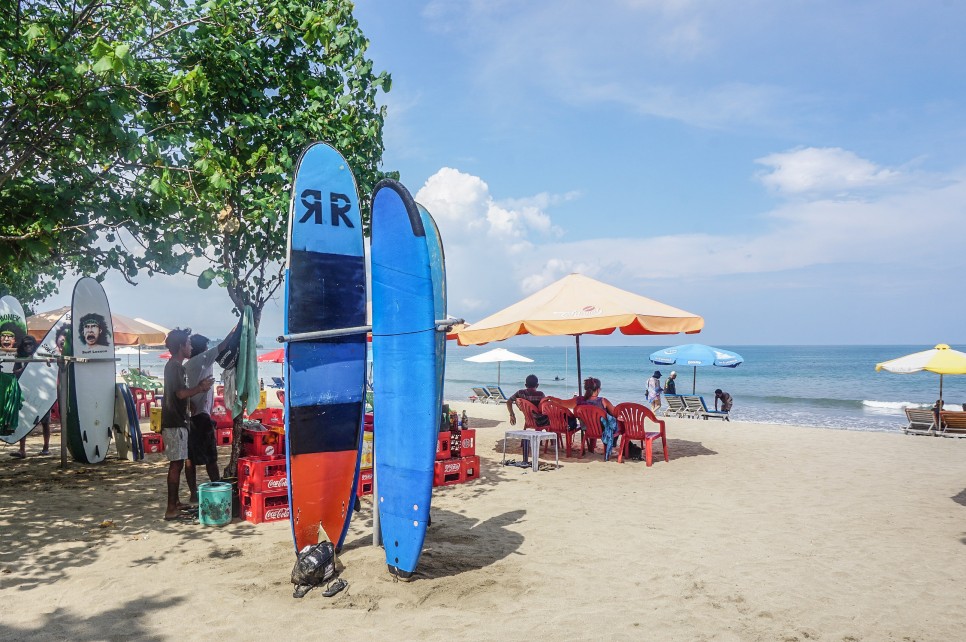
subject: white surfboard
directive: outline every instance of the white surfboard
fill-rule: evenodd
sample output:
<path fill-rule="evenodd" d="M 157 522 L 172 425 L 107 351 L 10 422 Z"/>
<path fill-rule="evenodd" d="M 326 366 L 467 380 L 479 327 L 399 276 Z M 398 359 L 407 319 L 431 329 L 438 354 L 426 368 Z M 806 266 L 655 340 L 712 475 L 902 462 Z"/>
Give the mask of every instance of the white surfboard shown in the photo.
<path fill-rule="evenodd" d="M 80 361 L 69 362 L 66 372 L 67 385 L 61 384 L 67 391 L 66 422 L 65 428 L 68 448 L 75 460 L 84 463 L 97 463 L 105 459 L 112 435 L 115 403 L 115 373 L 113 327 L 109 304 L 102 286 L 93 278 L 83 277 L 75 285 L 72 302 L 72 330 L 67 352 Z"/>
<path fill-rule="evenodd" d="M 12 358 L 16 357 L 17 346 L 26 334 L 26 325 L 24 311 L 19 301 L 11 295 L 0 296 L 0 356 Z M 0 372 L 12 373 L 15 362 L 0 361 Z"/>
<path fill-rule="evenodd" d="M 18 427 L 12 435 L 0 437 L 8 443 L 13 443 L 29 433 L 51 409 L 57 398 L 57 385 L 59 369 L 57 363 L 28 362 L 19 377 L 19 382 L 22 398 Z M 54 324 L 39 344 L 34 357 L 60 356 L 63 343 L 66 337 L 66 330 L 70 327 L 71 319 L 70 312 L 67 312 Z"/>

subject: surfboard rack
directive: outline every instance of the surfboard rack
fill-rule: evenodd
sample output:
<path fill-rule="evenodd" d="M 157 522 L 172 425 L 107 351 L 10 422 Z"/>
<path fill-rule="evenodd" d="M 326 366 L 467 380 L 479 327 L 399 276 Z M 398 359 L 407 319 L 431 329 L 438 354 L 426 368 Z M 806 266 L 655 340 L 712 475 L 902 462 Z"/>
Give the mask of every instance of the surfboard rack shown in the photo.
<path fill-rule="evenodd" d="M 277 342 L 282 343 L 308 341 L 368 333 L 372 330 L 372 325 L 366 325 L 310 332 L 281 335 L 277 336 Z M 454 325 L 464 323 L 464 319 L 457 319 L 450 318 L 435 320 L 435 331 L 448 332 Z"/>
<path fill-rule="evenodd" d="M 10 362 L 14 363 L 18 362 L 25 363 L 31 362 L 52 363 L 65 363 L 69 362 L 80 363 L 108 361 L 119 362 L 121 358 L 108 358 L 106 357 L 98 358 L 63 356 L 55 357 L 30 357 L 26 358 L 0 357 L 0 362 Z"/>

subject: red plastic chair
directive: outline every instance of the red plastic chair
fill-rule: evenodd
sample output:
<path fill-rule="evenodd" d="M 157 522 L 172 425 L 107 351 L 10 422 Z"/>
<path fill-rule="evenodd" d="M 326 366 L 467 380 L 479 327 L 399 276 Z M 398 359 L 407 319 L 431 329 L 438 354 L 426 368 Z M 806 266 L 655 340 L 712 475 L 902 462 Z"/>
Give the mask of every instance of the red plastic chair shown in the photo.
<path fill-rule="evenodd" d="M 146 391 L 140 388 L 130 388 L 134 401 L 137 414 L 139 418 L 150 418 L 150 411 L 149 409 L 151 402 L 148 398 Z"/>
<path fill-rule="evenodd" d="M 537 426 L 535 415 L 540 412 L 534 404 L 522 398 L 516 398 L 515 403 L 522 414 L 524 419 L 524 430 L 531 429 L 541 431 L 546 429 L 546 426 Z"/>
<path fill-rule="evenodd" d="M 557 434 L 558 442 L 565 447 L 565 456 L 570 458 L 573 445 L 573 438 L 577 430 L 571 428 L 570 418 L 574 418 L 574 413 L 569 409 L 557 403 L 550 399 L 544 399 L 541 403 L 540 408 L 540 412 L 547 416 L 550 422 L 548 430 Z M 583 444 L 581 441 L 581 457 L 583 454 Z"/>
<path fill-rule="evenodd" d="M 578 405 L 574 410 L 574 414 L 580 422 L 584 429 L 582 440 L 582 446 L 587 452 L 594 453 L 596 448 L 597 441 L 603 439 L 601 422 L 606 416 L 606 411 L 594 405 Z"/>
<path fill-rule="evenodd" d="M 622 428 L 622 437 L 619 449 L 618 463 L 622 463 L 631 441 L 641 441 L 645 451 L 646 464 L 649 468 L 652 464 L 652 445 L 654 440 L 660 437 L 662 441 L 662 445 L 665 461 L 669 462 L 669 455 L 667 445 L 665 422 L 657 419 L 651 410 L 641 404 L 626 402 L 617 405 L 615 409 L 617 419 Z M 644 422 L 646 418 L 660 427 L 658 432 L 646 431 Z"/>

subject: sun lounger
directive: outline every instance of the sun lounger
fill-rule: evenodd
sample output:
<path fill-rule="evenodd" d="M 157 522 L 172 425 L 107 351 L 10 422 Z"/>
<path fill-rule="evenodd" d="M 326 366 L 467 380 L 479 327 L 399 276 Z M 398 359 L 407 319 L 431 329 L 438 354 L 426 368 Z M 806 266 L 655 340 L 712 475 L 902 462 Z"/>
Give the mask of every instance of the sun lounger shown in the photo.
<path fill-rule="evenodd" d="M 684 396 L 683 398 L 686 406 L 691 416 L 695 418 L 706 420 L 710 418 L 717 419 L 721 419 L 725 421 L 730 421 L 729 413 L 721 411 L 717 411 L 709 410 L 702 396 Z"/>
<path fill-rule="evenodd" d="M 490 386 L 486 386 L 486 389 L 489 394 L 490 400 L 496 403 L 501 403 L 505 404 L 508 400 L 499 386 L 492 385 Z"/>
<path fill-rule="evenodd" d="M 683 395 L 665 395 L 664 397 L 667 402 L 668 407 L 664 410 L 663 415 L 667 417 L 689 417 L 693 415 L 685 403 Z"/>
<path fill-rule="evenodd" d="M 940 411 L 940 417 L 942 425 L 940 435 L 946 437 L 953 437 L 962 438 L 966 437 L 966 412 L 960 411 Z"/>
<path fill-rule="evenodd" d="M 273 376 L 271 378 L 272 382 L 271 387 L 275 388 L 284 389 L 284 379 L 281 377 Z"/>
<path fill-rule="evenodd" d="M 905 412 L 909 424 L 903 429 L 906 434 L 927 435 L 937 435 L 935 420 L 935 415 L 931 409 L 905 408 Z"/>
<path fill-rule="evenodd" d="M 474 395 L 469 397 L 470 401 L 474 402 L 486 403 L 490 399 L 490 395 L 484 388 L 480 387 L 473 387 L 472 390 Z"/>

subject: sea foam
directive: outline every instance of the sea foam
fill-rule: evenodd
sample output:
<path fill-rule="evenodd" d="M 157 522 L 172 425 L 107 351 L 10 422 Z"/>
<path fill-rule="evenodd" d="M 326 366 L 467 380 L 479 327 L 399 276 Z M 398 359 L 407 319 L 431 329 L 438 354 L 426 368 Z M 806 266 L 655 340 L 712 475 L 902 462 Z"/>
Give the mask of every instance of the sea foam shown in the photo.
<path fill-rule="evenodd" d="M 864 400 L 862 403 L 863 406 L 877 409 L 892 410 L 902 410 L 906 408 L 928 408 L 932 405 L 913 402 L 908 402 L 904 401 L 898 402 L 868 400 Z"/>

